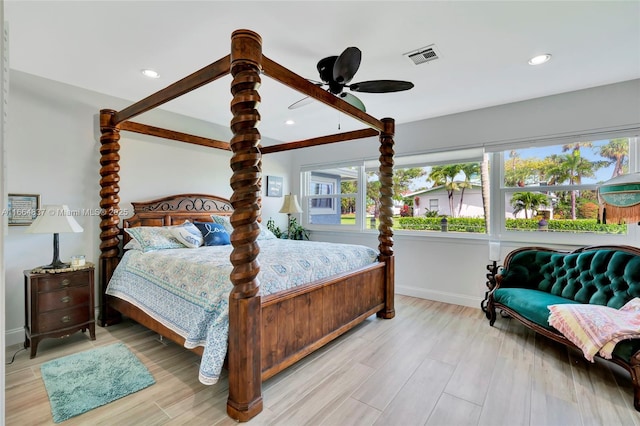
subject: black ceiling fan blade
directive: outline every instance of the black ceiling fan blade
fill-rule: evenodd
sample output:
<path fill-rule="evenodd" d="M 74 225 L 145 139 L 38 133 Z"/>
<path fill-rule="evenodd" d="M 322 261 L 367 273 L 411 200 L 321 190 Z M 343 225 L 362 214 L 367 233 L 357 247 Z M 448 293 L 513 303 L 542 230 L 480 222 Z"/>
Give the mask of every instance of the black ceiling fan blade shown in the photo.
<path fill-rule="evenodd" d="M 333 80 L 340 84 L 345 84 L 351 81 L 353 77 L 359 68 L 361 61 L 361 51 L 356 47 L 348 47 L 336 60 L 333 66 Z"/>
<path fill-rule="evenodd" d="M 359 109 L 364 112 L 366 112 L 366 109 L 364 103 L 358 98 L 356 96 L 349 93 L 341 93 L 339 96 L 345 101 L 351 105 Z"/>
<path fill-rule="evenodd" d="M 403 91 L 408 90 L 414 87 L 413 83 L 405 81 L 393 80 L 374 80 L 356 83 L 349 85 L 350 90 L 357 92 L 376 93 L 385 93 Z"/>

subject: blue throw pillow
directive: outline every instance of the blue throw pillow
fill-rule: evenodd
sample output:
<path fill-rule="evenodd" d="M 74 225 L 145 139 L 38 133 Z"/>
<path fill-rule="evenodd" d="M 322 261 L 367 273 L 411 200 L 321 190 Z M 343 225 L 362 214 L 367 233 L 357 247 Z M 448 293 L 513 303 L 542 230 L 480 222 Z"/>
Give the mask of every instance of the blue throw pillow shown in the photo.
<path fill-rule="evenodd" d="M 194 224 L 198 227 L 204 238 L 204 245 L 207 246 L 230 245 L 230 237 L 227 231 L 224 226 L 216 223 L 204 222 L 195 222 Z"/>

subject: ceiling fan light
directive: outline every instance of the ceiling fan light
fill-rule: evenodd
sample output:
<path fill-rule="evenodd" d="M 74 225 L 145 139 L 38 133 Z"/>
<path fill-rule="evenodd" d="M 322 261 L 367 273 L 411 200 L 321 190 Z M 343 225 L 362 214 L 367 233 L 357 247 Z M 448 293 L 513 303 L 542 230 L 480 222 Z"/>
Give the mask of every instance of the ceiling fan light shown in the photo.
<path fill-rule="evenodd" d="M 547 62 L 551 59 L 552 54 L 542 54 L 531 58 L 528 62 L 531 65 L 540 65 Z"/>

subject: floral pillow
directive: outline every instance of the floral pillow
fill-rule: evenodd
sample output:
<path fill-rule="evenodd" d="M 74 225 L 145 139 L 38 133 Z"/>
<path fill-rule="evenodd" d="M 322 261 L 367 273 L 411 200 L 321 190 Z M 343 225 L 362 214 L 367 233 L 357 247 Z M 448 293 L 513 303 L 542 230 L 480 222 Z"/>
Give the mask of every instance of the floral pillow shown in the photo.
<path fill-rule="evenodd" d="M 173 236 L 185 246 L 189 248 L 197 248 L 203 245 L 204 239 L 202 234 L 198 227 L 186 220 L 182 225 L 173 227 L 171 227 L 171 232 Z"/>
<path fill-rule="evenodd" d="M 171 229 L 174 227 L 148 227 L 145 226 L 141 227 L 126 228 L 125 231 L 134 239 L 138 242 L 143 252 L 145 252 L 162 249 L 184 248 L 185 246 L 173 235 Z"/>

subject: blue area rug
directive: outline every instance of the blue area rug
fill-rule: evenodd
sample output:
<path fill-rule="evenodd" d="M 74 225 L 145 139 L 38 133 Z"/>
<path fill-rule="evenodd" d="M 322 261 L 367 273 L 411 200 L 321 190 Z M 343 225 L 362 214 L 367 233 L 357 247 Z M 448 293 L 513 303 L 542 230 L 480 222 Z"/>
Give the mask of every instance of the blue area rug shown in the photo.
<path fill-rule="evenodd" d="M 142 362 L 122 343 L 101 347 L 56 359 L 42 364 L 41 369 L 42 377 L 49 397 L 54 422 L 58 423 L 143 389 L 155 383 L 154 379 Z"/>

